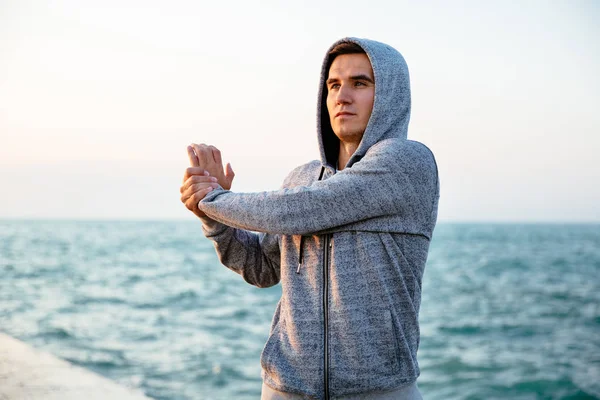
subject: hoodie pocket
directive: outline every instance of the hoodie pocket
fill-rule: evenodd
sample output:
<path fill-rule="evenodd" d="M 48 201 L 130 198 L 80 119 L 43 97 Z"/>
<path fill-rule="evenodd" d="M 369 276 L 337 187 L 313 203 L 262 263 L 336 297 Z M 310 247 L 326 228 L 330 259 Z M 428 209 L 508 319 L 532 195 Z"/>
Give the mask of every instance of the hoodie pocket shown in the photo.
<path fill-rule="evenodd" d="M 396 336 L 391 314 L 388 309 L 375 309 L 362 315 L 353 314 L 345 317 L 341 315 L 331 323 L 330 372 L 330 385 L 332 390 L 339 395 L 343 394 L 358 393 L 366 389 L 371 390 L 393 387 L 400 371 Z"/>
<path fill-rule="evenodd" d="M 274 348 L 277 346 L 280 339 L 280 325 L 281 321 L 274 325 L 274 326 L 271 332 L 263 349 L 260 360 L 262 369 L 268 373 L 272 373 L 273 369 L 272 360 L 271 360 Z"/>

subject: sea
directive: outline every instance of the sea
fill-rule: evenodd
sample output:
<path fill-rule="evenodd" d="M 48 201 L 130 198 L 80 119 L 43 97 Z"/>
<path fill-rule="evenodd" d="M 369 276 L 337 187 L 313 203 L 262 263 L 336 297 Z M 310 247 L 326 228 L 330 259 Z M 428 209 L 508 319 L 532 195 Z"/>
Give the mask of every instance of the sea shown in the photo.
<path fill-rule="evenodd" d="M 281 291 L 280 285 L 262 290 L 245 283 L 240 276 L 220 265 L 211 242 L 203 237 L 199 221 L 36 221 L 4 220 L 0 222 L 0 330 L 27 343 L 161 400 L 222 399 L 260 399 L 261 384 L 259 359 Z M 418 358 L 422 372 L 417 382 L 425 399 L 600 399 L 600 224 L 475 224 L 439 223 L 435 230 L 424 276 L 420 317 L 421 337 Z"/>

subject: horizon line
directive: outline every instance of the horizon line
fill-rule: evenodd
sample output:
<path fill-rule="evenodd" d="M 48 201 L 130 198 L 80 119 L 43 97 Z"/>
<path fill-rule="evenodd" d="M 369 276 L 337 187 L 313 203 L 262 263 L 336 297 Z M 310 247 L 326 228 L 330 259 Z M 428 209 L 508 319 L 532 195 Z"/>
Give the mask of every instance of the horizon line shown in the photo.
<path fill-rule="evenodd" d="M 197 222 L 198 218 L 169 217 L 159 218 L 125 217 L 98 218 L 92 217 L 10 217 L 0 216 L 0 222 Z M 493 220 L 443 219 L 437 221 L 436 225 L 441 224 L 520 224 L 528 225 L 537 224 L 557 225 L 562 224 L 574 225 L 578 224 L 585 225 L 595 225 L 600 224 L 600 220 L 507 220 Z"/>

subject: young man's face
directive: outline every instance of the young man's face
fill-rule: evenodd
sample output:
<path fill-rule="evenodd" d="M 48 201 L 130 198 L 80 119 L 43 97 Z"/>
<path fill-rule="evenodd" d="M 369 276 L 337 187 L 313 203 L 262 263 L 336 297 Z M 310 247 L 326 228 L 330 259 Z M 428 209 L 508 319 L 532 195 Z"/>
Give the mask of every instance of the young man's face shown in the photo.
<path fill-rule="evenodd" d="M 336 136 L 343 142 L 353 142 L 358 144 L 362 138 L 370 117 L 374 103 L 375 85 L 373 71 L 369 60 L 366 54 L 344 54 L 336 57 L 330 67 L 326 85 L 328 90 L 327 101 L 327 107 L 332 128 Z"/>

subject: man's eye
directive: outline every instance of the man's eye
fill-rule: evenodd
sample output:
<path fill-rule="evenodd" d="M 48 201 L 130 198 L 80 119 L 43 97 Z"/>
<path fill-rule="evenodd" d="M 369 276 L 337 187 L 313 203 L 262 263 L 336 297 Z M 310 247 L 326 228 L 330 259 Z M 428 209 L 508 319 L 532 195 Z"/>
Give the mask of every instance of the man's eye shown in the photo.
<path fill-rule="evenodd" d="M 358 81 L 356 83 L 355 81 L 355 86 L 366 86 L 364 82 Z"/>
<path fill-rule="evenodd" d="M 330 89 L 335 89 L 339 88 L 340 85 L 337 83 L 333 84 L 331 84 Z"/>

